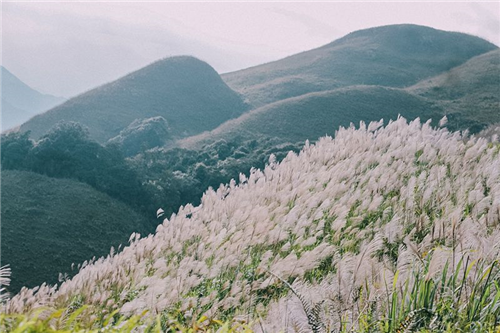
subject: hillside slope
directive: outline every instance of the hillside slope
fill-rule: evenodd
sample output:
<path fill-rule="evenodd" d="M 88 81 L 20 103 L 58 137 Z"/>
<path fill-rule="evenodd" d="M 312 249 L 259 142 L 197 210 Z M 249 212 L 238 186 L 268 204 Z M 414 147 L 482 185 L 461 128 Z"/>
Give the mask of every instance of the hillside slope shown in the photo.
<path fill-rule="evenodd" d="M 437 75 L 463 63 L 473 57 L 498 48 L 498 47 L 480 38 L 460 33 L 443 31 L 421 26 L 405 24 L 384 26 L 357 31 L 320 48 L 304 52 L 270 63 L 222 75 L 223 79 L 230 87 L 246 96 L 252 104 L 258 107 L 275 101 L 316 91 L 331 90 L 340 87 L 354 85 L 379 85 L 393 87 L 403 87 L 412 85 L 425 78 Z"/>
<path fill-rule="evenodd" d="M 256 138 L 260 135 L 277 138 L 283 142 L 302 142 L 307 139 L 314 140 L 325 134 L 333 135 L 333 128 L 340 126 L 348 126 L 350 122 L 371 121 L 382 118 L 386 120 L 396 119 L 399 114 L 410 119 L 417 117 L 424 119 L 431 118 L 435 121 L 446 115 L 448 119 L 447 127 L 453 130 L 463 130 L 468 129 L 473 133 L 477 133 L 492 124 L 500 123 L 500 50 L 495 50 L 472 58 L 464 64 L 431 78 L 423 80 L 412 86 L 405 88 L 391 88 L 376 86 L 350 86 L 329 91 L 317 92 L 286 99 L 263 106 L 225 123 L 212 131 L 179 141 L 180 146 L 194 148 L 222 139 L 228 140 L 236 136 L 246 135 L 247 138 Z"/>
<path fill-rule="evenodd" d="M 499 147 L 477 139 L 463 140 L 460 134 L 432 128 L 427 124 L 400 119 L 381 128 L 381 123 L 339 130 L 335 138 L 323 138 L 315 145 L 305 147 L 299 155 L 291 154 L 279 165 L 273 162 L 263 171 L 253 170 L 249 178 L 242 176 L 238 186 L 234 183 L 206 192 L 199 207 L 188 205 L 157 228 L 156 234 L 143 239 L 132 235 L 133 243 L 119 254 L 100 259 L 81 270 L 79 274 L 56 290 L 45 287 L 34 293 L 26 289 L 11 300 L 7 307 L 8 312 L 24 312 L 42 305 L 58 308 L 69 305 L 78 296 L 81 304 L 91 304 L 96 314 L 117 309 L 124 315 L 150 310 L 152 314 L 178 313 L 177 308 L 195 318 L 203 313 L 220 318 L 233 318 L 238 315 L 252 321 L 264 318 L 262 325 L 272 331 L 282 330 L 286 325 L 311 324 L 301 311 L 294 311 L 285 297 L 290 289 L 275 276 L 291 283 L 298 280 L 307 281 L 324 292 L 315 295 L 314 303 L 327 302 L 318 311 L 332 311 L 331 320 L 351 321 L 365 304 L 384 307 L 388 287 L 402 289 L 412 266 L 430 265 L 424 281 L 432 281 L 448 259 L 455 268 L 462 255 L 468 254 L 467 262 L 480 258 L 490 261 L 498 259 L 499 251 L 497 241 L 500 236 L 500 171 Z M 483 276 L 481 267 L 471 266 L 471 276 Z M 434 253 L 429 264 L 426 257 L 430 251 Z"/>
<path fill-rule="evenodd" d="M 12 282 L 9 291 L 16 292 L 23 286 L 33 287 L 44 282 L 53 284 L 58 282 L 58 272 L 68 272 L 71 276 L 71 263 L 79 264 L 93 256 L 100 256 L 109 252 L 111 246 L 118 247 L 119 244 L 126 244 L 130 233 L 143 230 L 147 221 L 124 204 L 100 192 L 85 184 L 72 180 L 51 178 L 30 172 L 3 170 L 1 176 L 1 203 L 2 265 L 9 264 L 12 269 Z"/>
<path fill-rule="evenodd" d="M 238 116 L 247 109 L 241 98 L 225 84 L 215 70 L 206 63 L 191 57 L 173 57 L 161 60 L 108 84 L 104 85 L 69 100 L 65 103 L 45 113 L 35 117 L 20 127 L 22 131 L 31 131 L 34 138 L 38 138 L 60 121 L 76 121 L 88 127 L 92 138 L 102 143 L 116 136 L 134 121 L 159 116 L 165 117 L 174 137 L 184 137 L 212 129 L 227 120 Z"/>
<path fill-rule="evenodd" d="M 2 116 L 2 131 L 15 127 L 20 125 L 31 117 L 39 113 L 47 110 L 54 106 L 63 102 L 63 98 L 41 93 L 33 89 L 24 83 L 4 67 L 0 65 L 1 87 L 2 92 L 1 96 Z"/>
<path fill-rule="evenodd" d="M 274 138 L 280 142 L 305 142 L 305 140 L 315 141 L 320 137 L 326 135 L 334 135 L 336 129 L 340 126 L 349 126 L 350 122 L 356 124 L 360 121 L 374 121 L 382 118 L 386 120 L 397 118 L 399 114 L 410 119 L 419 117 L 424 120 L 432 118 L 436 120 L 441 118 L 442 110 L 433 106 L 430 102 L 401 90 L 374 86 L 355 86 L 322 92 L 311 93 L 273 103 L 249 112 L 234 120 L 228 121 L 213 131 L 179 141 L 178 145 L 191 148 L 200 146 L 206 142 L 214 142 L 221 139 L 229 140 L 237 136 L 245 136 L 249 138 L 257 138 L 261 136 Z"/>
<path fill-rule="evenodd" d="M 463 128 L 463 124 L 469 124 L 469 129 L 473 132 L 477 132 L 490 124 L 500 122 L 500 50 L 495 50 L 475 57 L 463 64 L 431 79 L 424 80 L 413 86 L 406 89 L 407 91 L 425 98 L 439 105 L 446 111 L 450 126 L 457 128 Z"/>

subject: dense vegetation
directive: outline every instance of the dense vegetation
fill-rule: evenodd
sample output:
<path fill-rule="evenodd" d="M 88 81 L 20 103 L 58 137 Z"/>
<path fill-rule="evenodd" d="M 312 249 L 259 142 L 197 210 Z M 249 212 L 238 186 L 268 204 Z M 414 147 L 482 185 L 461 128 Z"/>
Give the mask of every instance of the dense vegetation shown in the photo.
<path fill-rule="evenodd" d="M 262 139 L 246 139 L 242 137 L 235 137 L 230 140 L 220 140 L 206 145 L 197 150 L 183 149 L 179 148 L 171 149 L 158 148 L 146 151 L 130 160 L 132 167 L 142 175 L 143 183 L 150 193 L 154 193 L 154 201 L 161 205 L 169 215 L 181 206 L 189 203 L 198 204 L 204 192 L 210 187 L 217 188 L 220 184 L 227 183 L 232 179 L 238 179 L 241 172 L 248 175 L 252 168 L 264 168 L 272 153 L 277 160 L 281 160 L 291 151 L 298 152 L 303 144 L 280 144 L 278 140 Z"/>
<path fill-rule="evenodd" d="M 125 159 L 122 149 L 126 153 L 135 148 L 138 140 L 127 146 L 118 141 L 104 146 L 89 138 L 87 130 L 77 123 L 59 123 L 38 141 L 31 140 L 28 133 L 12 133 L 2 136 L 1 144 L 2 170 L 21 170 L 34 172 L 51 177 L 73 179 L 87 184 L 104 193 L 122 202 L 150 219 L 158 207 L 163 207 L 169 214 L 176 211 L 181 205 L 199 201 L 204 191 L 210 186 L 217 187 L 222 183 L 238 178 L 240 173 L 248 173 L 252 167 L 262 168 L 273 153 L 279 161 L 290 151 L 299 151 L 302 144 L 280 144 L 278 140 L 262 139 L 245 139 L 241 137 L 234 137 L 231 141 L 222 140 L 205 145 L 198 150 L 158 148 L 147 150 L 129 159 Z M 146 136 L 153 141 L 154 136 Z"/>
<path fill-rule="evenodd" d="M 290 154 L 279 164 L 273 161 L 262 171 L 253 170 L 249 177 L 241 176 L 239 186 L 233 182 L 205 194 L 199 207 L 187 205 L 157 228 L 156 234 L 143 238 L 133 233 L 128 246 L 120 253 L 101 258 L 84 267 L 73 279 L 65 281 L 58 289 L 43 286 L 36 290 L 23 290 L 5 305 L 7 316 L 20 315 L 21 321 L 42 306 L 74 310 L 87 306 L 86 318 L 94 318 L 87 328 L 103 325 L 100 315 L 111 313 L 124 320 L 147 314 L 140 326 L 143 331 L 151 321 L 170 323 L 169 317 L 189 327 L 193 318 L 207 317 L 231 321 L 239 318 L 251 323 L 255 330 L 361 331 L 391 332 L 407 329 L 423 332 L 430 329 L 447 332 L 464 331 L 489 332 L 497 330 L 500 311 L 499 272 L 497 262 L 500 213 L 499 145 L 482 139 L 468 138 L 415 121 L 410 123 L 400 119 L 385 126 L 380 122 L 339 130 L 335 138 L 323 138 L 314 145 L 306 145 L 299 155 Z"/>
<path fill-rule="evenodd" d="M 229 142 L 221 141 L 208 145 L 199 150 L 176 149 L 170 150 L 158 148 L 144 152 L 127 161 L 120 150 L 122 146 L 115 144 L 102 145 L 90 139 L 85 129 L 77 123 L 60 123 L 37 141 L 30 140 L 29 133 L 12 133 L 1 137 L 2 189 L 2 230 L 9 241 L 2 242 L 2 262 L 13 265 L 13 282 L 8 291 L 16 293 L 24 285 L 32 287 L 43 282 L 56 283 L 58 272 L 67 272 L 72 261 L 78 263 L 104 253 L 111 247 L 124 242 L 133 231 L 147 234 L 153 231 L 157 224 L 154 213 L 160 206 L 169 214 L 176 212 L 180 206 L 191 202 L 198 203 L 204 191 L 210 186 L 214 187 L 238 177 L 240 172 L 248 173 L 252 167 L 263 167 L 272 153 L 281 159 L 291 150 L 299 151 L 298 145 L 279 145 L 268 141 L 235 139 Z M 26 241 L 27 227 L 34 219 L 42 221 L 37 226 L 39 241 Z M 68 229 L 67 223 L 81 225 L 84 229 L 59 235 L 58 239 L 51 240 L 54 229 Z M 83 240 L 92 235 L 86 231 L 99 230 L 91 244 Z M 118 234 L 110 233 L 108 229 L 122 221 L 124 225 L 117 228 Z M 44 194 L 43 188 L 54 186 L 59 192 Z M 94 190 L 87 200 L 81 198 L 92 189 L 84 184 L 90 185 Z M 108 198 L 98 203 L 90 198 Z M 31 274 L 32 267 L 37 267 L 38 274 Z M 115 214 L 119 206 L 124 213 Z M 13 186 L 14 180 L 24 186 Z M 74 181 L 59 181 L 60 177 Z M 138 223 L 131 224 L 130 216 Z M 37 177 L 34 173 L 50 177 Z M 51 260 L 56 253 L 57 260 Z M 24 171 L 16 173 L 8 170 Z M 126 145 L 127 149 L 134 147 Z"/>
<path fill-rule="evenodd" d="M 151 208 L 150 202 L 142 200 L 148 196 L 142 188 L 138 174 L 128 166 L 122 154 L 117 147 L 110 145 L 105 147 L 90 139 L 87 130 L 77 123 L 59 123 L 39 140 L 35 142 L 29 138 L 29 133 L 13 133 L 2 136 L 1 149 L 2 170 L 23 170 L 30 171 L 51 177 L 75 179 L 88 184 L 98 190 L 129 205 L 138 211 L 148 212 Z"/>
<path fill-rule="evenodd" d="M 79 263 L 109 251 L 110 247 L 126 242 L 131 232 L 151 233 L 156 226 L 154 212 L 157 207 L 144 187 L 138 174 L 128 164 L 119 149 L 115 145 L 103 146 L 88 138 L 88 133 L 81 125 L 74 123 L 60 123 L 35 143 L 29 137 L 29 133 L 13 133 L 1 136 L 2 187 L 1 199 L 2 233 L 2 263 L 13 265 L 13 283 L 9 288 L 9 292 L 17 292 L 23 286 L 34 286 L 43 282 L 56 283 L 59 272 L 68 272 L 72 262 Z"/>
<path fill-rule="evenodd" d="M 191 57 L 173 57 L 158 61 L 109 84 L 104 85 L 69 100 L 63 104 L 31 119 L 20 127 L 22 131 L 30 131 L 33 138 L 38 138 L 60 121 L 74 121 L 88 127 L 91 138 L 102 143 L 116 136 L 136 120 L 160 116 L 166 119 L 171 129 L 171 135 L 175 137 L 184 137 L 212 129 L 227 120 L 238 116 L 248 108 L 239 95 L 230 89 L 222 80 L 215 70 L 206 63 Z"/>
<path fill-rule="evenodd" d="M 121 131 L 119 135 L 109 140 L 107 144 L 112 144 L 117 145 L 120 150 L 127 156 L 132 156 L 152 148 L 165 146 L 172 139 L 171 134 L 171 130 L 168 123 L 165 118 L 161 117 L 154 117 L 142 120 L 137 120 L 131 123 L 128 127 Z"/>
<path fill-rule="evenodd" d="M 434 332 L 453 333 L 458 331 L 489 332 L 500 329 L 500 288 L 498 284 L 490 282 L 500 280 L 499 262 L 495 262 L 486 267 L 483 261 L 476 263 L 461 260 L 454 270 L 448 272 L 448 265 L 441 271 L 436 272 L 435 277 L 430 279 L 426 277 L 429 272 L 432 255 L 426 258 L 426 266 L 421 270 L 415 269 L 412 273 L 412 278 L 403 282 L 404 289 L 395 288 L 399 279 L 394 278 L 392 285 L 387 287 L 386 301 L 367 305 L 362 295 L 359 300 L 360 306 L 365 305 L 357 318 L 356 327 L 350 327 L 341 319 L 335 323 L 319 318 L 307 302 L 303 294 L 292 286 L 284 283 L 292 294 L 303 301 L 302 306 L 309 320 L 307 324 L 290 327 L 288 331 L 337 332 L 341 333 L 354 332 L 362 333 L 375 332 Z M 217 332 L 221 333 L 240 332 L 253 333 L 252 325 L 256 332 L 267 332 L 255 322 L 248 323 L 232 319 L 225 322 L 203 316 L 194 318 L 185 312 L 178 310 L 171 313 L 164 312 L 148 318 L 145 313 L 140 315 L 126 316 L 115 311 L 110 314 L 102 312 L 99 316 L 89 315 L 93 312 L 91 308 L 86 306 L 79 308 L 71 307 L 55 311 L 47 310 L 18 315 L 0 314 L 0 328 L 6 331 L 26 330 L 32 332 L 44 332 L 59 333 L 71 331 L 86 332 L 136 332 Z M 480 265 L 482 275 L 470 276 L 473 265 Z M 369 295 L 370 291 L 368 287 L 361 291 Z M 465 274 L 461 275 L 464 264 Z"/>

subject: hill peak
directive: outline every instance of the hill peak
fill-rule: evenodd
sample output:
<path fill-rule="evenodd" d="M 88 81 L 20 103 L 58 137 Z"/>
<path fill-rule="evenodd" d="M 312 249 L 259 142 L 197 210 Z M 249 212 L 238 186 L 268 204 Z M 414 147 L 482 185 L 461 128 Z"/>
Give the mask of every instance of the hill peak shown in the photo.
<path fill-rule="evenodd" d="M 162 59 L 152 63 L 117 80 L 94 89 L 71 99 L 66 103 L 30 120 L 20 128 L 24 131 L 31 130 L 33 137 L 39 137 L 61 120 L 79 122 L 89 128 L 91 136 L 99 142 L 104 142 L 116 136 L 135 120 L 161 116 L 165 118 L 171 126 L 173 137 L 184 137 L 212 129 L 229 119 L 239 116 L 247 107 L 238 94 L 231 90 L 222 80 L 217 72 L 205 62 L 190 56 L 177 56 Z"/>
<path fill-rule="evenodd" d="M 414 84 L 423 79 L 438 75 L 464 63 L 475 56 L 497 49 L 496 45 L 477 37 L 461 33 L 444 31 L 428 27 L 409 24 L 402 24 L 377 27 L 356 31 L 321 47 L 266 64 L 226 74 L 223 77 L 230 87 L 243 94 L 257 107 L 279 100 L 321 90 L 331 90 L 346 86 L 359 85 L 377 85 L 403 88 Z"/>
<path fill-rule="evenodd" d="M 64 98 L 53 96 L 48 94 L 44 94 L 34 89 L 25 83 L 5 67 L 0 66 L 1 86 L 1 95 L 2 123 L 1 127 L 2 131 L 12 129 L 18 126 L 36 114 L 47 110 L 54 106 L 63 102 Z"/>
<path fill-rule="evenodd" d="M 351 32 L 345 36 L 326 45 L 326 46 L 360 37 L 368 37 L 371 39 L 378 41 L 390 41 L 393 43 L 400 40 L 409 43 L 417 43 L 423 41 L 429 44 L 436 42 L 441 42 L 445 39 L 449 39 L 451 36 L 465 38 L 469 41 L 474 40 L 489 44 L 491 50 L 499 47 L 479 37 L 463 33 L 441 30 L 427 26 L 412 24 L 393 24 L 363 29 Z"/>
<path fill-rule="evenodd" d="M 187 55 L 178 56 L 166 57 L 153 62 L 145 67 L 142 68 L 132 73 L 142 72 L 148 69 L 153 69 L 157 70 L 162 69 L 171 69 L 184 70 L 189 69 L 198 70 L 202 71 L 205 70 L 217 73 L 209 64 L 195 57 Z"/>

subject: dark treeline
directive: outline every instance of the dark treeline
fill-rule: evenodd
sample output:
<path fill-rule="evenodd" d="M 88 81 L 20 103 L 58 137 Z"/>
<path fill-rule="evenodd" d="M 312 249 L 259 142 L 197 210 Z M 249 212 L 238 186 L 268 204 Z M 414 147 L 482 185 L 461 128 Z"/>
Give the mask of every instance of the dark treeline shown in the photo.
<path fill-rule="evenodd" d="M 132 166 L 143 178 L 143 184 L 154 197 L 153 201 L 162 205 L 168 214 L 176 211 L 179 206 L 189 203 L 199 204 L 203 192 L 210 187 L 216 188 L 221 184 L 227 183 L 232 179 L 238 180 L 240 173 L 248 174 L 251 168 L 264 168 L 271 154 L 275 155 L 277 160 L 281 160 L 291 151 L 299 151 L 302 146 L 301 144 L 275 144 L 272 139 L 263 138 L 246 140 L 242 138 L 236 138 L 229 141 L 222 140 L 206 145 L 201 150 L 192 150 L 176 148 L 172 149 L 157 148 L 149 150 L 137 155 L 130 160 Z"/>
<path fill-rule="evenodd" d="M 222 183 L 227 183 L 232 179 L 238 179 L 239 173 L 248 173 L 252 167 L 263 168 L 273 153 L 279 161 L 290 151 L 299 151 L 301 144 L 278 144 L 271 139 L 265 138 L 253 139 L 235 138 L 228 141 L 222 140 L 206 145 L 199 150 L 154 148 L 128 158 L 124 157 L 127 152 L 122 150 L 127 148 L 114 143 L 102 145 L 89 138 L 88 131 L 78 123 L 70 122 L 62 122 L 55 126 L 37 141 L 31 140 L 28 133 L 13 133 L 2 135 L 1 146 L 1 161 L 3 170 L 15 170 L 30 171 L 51 177 L 73 179 L 83 182 L 108 195 L 123 202 L 136 211 L 153 221 L 156 209 L 162 207 L 169 214 L 177 211 L 180 206 L 189 203 L 198 204 L 203 193 L 209 187 L 217 187 Z"/>
<path fill-rule="evenodd" d="M 50 177 L 74 179 L 88 184 L 98 190 L 129 205 L 138 211 L 145 212 L 149 209 L 150 202 L 142 200 L 148 196 L 141 184 L 140 178 L 136 171 L 131 168 L 124 158 L 120 150 L 114 145 L 103 146 L 90 139 L 85 128 L 76 123 L 60 123 L 53 128 L 36 142 L 29 138 L 29 133 L 14 133 L 2 136 L 1 149 L 1 161 L 3 170 L 16 170 L 29 171 L 45 175 Z"/>

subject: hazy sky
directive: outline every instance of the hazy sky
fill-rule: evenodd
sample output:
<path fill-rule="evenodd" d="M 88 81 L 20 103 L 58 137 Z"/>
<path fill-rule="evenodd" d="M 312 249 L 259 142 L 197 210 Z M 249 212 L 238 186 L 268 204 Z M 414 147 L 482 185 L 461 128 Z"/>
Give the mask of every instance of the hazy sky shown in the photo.
<path fill-rule="evenodd" d="M 181 54 L 190 54 L 206 61 L 221 73 L 235 70 L 269 61 L 326 44 L 354 30 L 389 24 L 406 23 L 425 25 L 440 29 L 464 32 L 480 36 L 500 46 L 500 2 L 327 2 L 195 2 L 4 2 L 2 10 L 2 64 L 26 83 L 43 92 L 68 97 L 110 81 L 163 57 Z"/>

